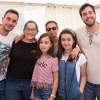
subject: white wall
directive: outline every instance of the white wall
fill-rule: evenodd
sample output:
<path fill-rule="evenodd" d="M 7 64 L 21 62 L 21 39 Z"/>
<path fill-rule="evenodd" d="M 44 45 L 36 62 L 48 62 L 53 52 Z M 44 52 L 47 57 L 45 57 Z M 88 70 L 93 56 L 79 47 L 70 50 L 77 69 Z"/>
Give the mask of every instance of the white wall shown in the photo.
<path fill-rule="evenodd" d="M 79 14 L 79 7 L 75 6 L 69 6 L 71 7 L 67 6 L 63 5 L 63 6 L 58 5 L 54 5 L 50 4 L 44 5 L 37 4 L 37 5 L 33 3 L 32 4 L 30 3 L 15 3 L 4 2 L 0 3 L 0 23 L 2 23 L 2 19 L 1 21 L 3 14 L 4 16 L 5 11 L 9 9 L 14 9 L 18 11 L 20 15 L 18 23 L 16 27 L 13 31 L 15 31 L 19 34 L 21 34 L 23 31 L 24 24 L 29 20 L 34 20 L 38 24 L 39 30 L 39 34 L 36 36 L 38 37 L 43 33 L 45 32 L 45 23 L 50 20 L 53 20 L 57 22 L 59 26 L 59 33 L 62 29 L 67 28 L 72 28 L 74 30 L 79 27 L 84 25 L 84 23 L 83 23 Z M 96 8 L 97 16 L 97 21 L 100 22 L 100 8 Z"/>

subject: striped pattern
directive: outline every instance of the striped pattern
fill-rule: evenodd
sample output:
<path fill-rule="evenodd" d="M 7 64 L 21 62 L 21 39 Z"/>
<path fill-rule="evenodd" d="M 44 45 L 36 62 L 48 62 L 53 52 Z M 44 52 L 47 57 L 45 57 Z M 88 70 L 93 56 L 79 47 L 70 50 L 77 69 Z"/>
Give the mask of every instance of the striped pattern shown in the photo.
<path fill-rule="evenodd" d="M 35 66 L 32 78 L 32 83 L 36 82 L 43 83 L 52 84 L 53 82 L 53 72 L 58 71 L 58 61 L 57 57 L 55 58 L 52 57 L 47 55 L 42 55 L 37 61 L 35 65 Z"/>

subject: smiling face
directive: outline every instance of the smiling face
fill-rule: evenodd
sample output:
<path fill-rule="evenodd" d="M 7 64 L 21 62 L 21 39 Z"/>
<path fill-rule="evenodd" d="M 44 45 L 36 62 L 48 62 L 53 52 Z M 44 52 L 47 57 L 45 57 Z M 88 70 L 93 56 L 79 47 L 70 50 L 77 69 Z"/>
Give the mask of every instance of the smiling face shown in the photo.
<path fill-rule="evenodd" d="M 27 24 L 23 31 L 24 31 L 26 41 L 27 40 L 33 40 L 38 32 L 37 28 L 35 23 L 31 22 L 32 23 L 27 23 Z"/>
<path fill-rule="evenodd" d="M 2 18 L 2 26 L 5 32 L 10 32 L 16 25 L 18 20 L 18 16 L 16 14 L 9 12 Z"/>
<path fill-rule="evenodd" d="M 40 42 L 39 47 L 42 53 L 43 54 L 47 54 L 47 53 L 52 46 L 52 44 L 48 36 L 44 36 L 46 37 L 41 38 Z"/>
<path fill-rule="evenodd" d="M 82 12 L 81 10 L 82 18 L 83 22 L 88 26 L 90 27 L 94 25 L 96 20 L 96 15 L 93 11 L 91 7 L 87 6 L 89 7 L 86 7 Z"/>
<path fill-rule="evenodd" d="M 66 33 L 64 35 L 64 32 L 61 36 L 61 44 L 65 51 L 66 50 L 70 50 L 71 52 L 73 45 L 74 41 L 71 35 Z"/>
<path fill-rule="evenodd" d="M 46 27 L 46 32 L 50 34 L 54 37 L 57 37 L 58 29 L 57 25 L 55 23 L 51 22 L 52 23 L 48 23 Z"/>

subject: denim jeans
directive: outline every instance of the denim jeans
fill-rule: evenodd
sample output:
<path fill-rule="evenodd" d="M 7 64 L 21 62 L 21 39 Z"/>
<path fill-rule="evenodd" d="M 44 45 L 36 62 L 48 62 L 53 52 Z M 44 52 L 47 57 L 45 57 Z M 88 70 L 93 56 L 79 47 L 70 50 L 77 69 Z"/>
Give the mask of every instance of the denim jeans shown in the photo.
<path fill-rule="evenodd" d="M 5 89 L 5 94 L 6 100 L 29 100 L 31 94 L 32 88 L 30 85 L 31 79 L 32 78 L 28 79 L 19 79 L 13 78 L 9 75 L 6 76 Z"/>
<path fill-rule="evenodd" d="M 93 84 L 89 82 L 87 82 L 85 88 L 84 92 L 84 96 L 85 100 L 95 100 L 96 98 L 96 96 L 98 100 L 100 100 L 100 84 Z"/>
<path fill-rule="evenodd" d="M 36 88 L 35 86 L 34 91 L 34 96 L 35 100 L 48 100 L 49 96 L 50 97 L 52 90 L 52 88 L 48 86 L 44 88 Z"/>
<path fill-rule="evenodd" d="M 4 90 L 5 82 L 5 80 L 1 80 L 3 81 L 0 81 L 0 100 L 5 100 L 5 90 L 4 92 L 5 88 Z"/>

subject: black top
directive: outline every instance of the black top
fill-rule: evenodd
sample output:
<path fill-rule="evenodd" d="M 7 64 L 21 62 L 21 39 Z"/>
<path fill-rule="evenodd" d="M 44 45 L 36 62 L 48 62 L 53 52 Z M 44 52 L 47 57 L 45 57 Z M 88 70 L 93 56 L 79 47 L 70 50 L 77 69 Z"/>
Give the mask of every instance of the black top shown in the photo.
<path fill-rule="evenodd" d="M 34 53 L 31 51 L 35 50 L 36 51 L 37 46 L 37 42 L 33 43 L 28 43 L 24 42 L 21 40 L 17 43 L 13 43 L 10 55 L 10 59 L 7 73 L 8 74 L 12 77 L 14 78 L 21 79 L 27 79 L 32 77 L 32 75 L 35 63 L 36 63 L 36 57 Z"/>

